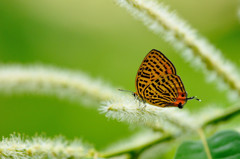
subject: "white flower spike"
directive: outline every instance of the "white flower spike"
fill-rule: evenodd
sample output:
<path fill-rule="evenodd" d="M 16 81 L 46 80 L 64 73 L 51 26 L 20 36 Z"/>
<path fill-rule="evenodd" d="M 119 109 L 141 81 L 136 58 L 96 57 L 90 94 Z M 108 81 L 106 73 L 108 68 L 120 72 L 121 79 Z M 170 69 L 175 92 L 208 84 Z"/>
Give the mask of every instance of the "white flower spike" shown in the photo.
<path fill-rule="evenodd" d="M 9 93 L 33 93 L 50 95 L 54 95 L 61 98 L 65 98 L 70 100 L 83 102 L 87 103 L 93 101 L 102 101 L 109 100 L 114 98 L 113 94 L 117 94 L 120 92 L 115 89 L 104 83 L 100 80 L 94 79 L 90 77 L 86 74 L 79 71 L 76 72 L 68 70 L 51 67 L 47 66 L 35 65 L 30 65 L 26 66 L 22 65 L 0 65 L 0 92 Z"/>
<path fill-rule="evenodd" d="M 196 68 L 201 68 L 206 75 L 208 80 L 208 77 L 217 82 L 220 87 L 224 86 L 223 89 L 229 88 L 229 95 L 231 100 L 237 100 L 240 94 L 240 78 L 239 69 L 232 63 L 224 58 L 221 52 L 217 49 L 204 38 L 198 34 L 197 34 L 196 30 L 192 29 L 184 20 L 180 18 L 174 13 L 169 11 L 168 7 L 161 3 L 157 3 L 156 1 L 148 0 L 116 0 L 118 4 L 125 8 L 135 17 L 144 23 L 148 28 L 168 42 L 170 42 L 176 49 L 180 51 L 184 58 L 184 59 L 189 61 Z"/>
<path fill-rule="evenodd" d="M 41 137 L 34 137 L 31 139 L 25 139 L 19 135 L 12 135 L 8 138 L 3 138 L 0 142 L 0 158 L 6 159 L 11 158 L 15 159 L 22 158 L 20 159 L 39 158 L 51 158 L 55 159 L 60 158 L 72 158 L 81 159 L 93 156 L 95 152 L 93 149 L 84 145 L 79 141 L 76 141 L 70 142 L 65 139 L 61 137 L 60 137 L 53 139 L 49 139 Z"/>

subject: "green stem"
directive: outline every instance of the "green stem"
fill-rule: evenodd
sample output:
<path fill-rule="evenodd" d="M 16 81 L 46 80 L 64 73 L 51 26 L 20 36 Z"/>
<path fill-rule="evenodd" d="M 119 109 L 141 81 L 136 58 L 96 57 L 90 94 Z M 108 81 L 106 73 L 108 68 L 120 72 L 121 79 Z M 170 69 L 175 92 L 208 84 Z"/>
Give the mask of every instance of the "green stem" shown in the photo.
<path fill-rule="evenodd" d="M 149 148 L 152 147 L 152 146 L 162 142 L 168 141 L 174 138 L 171 134 L 165 134 L 160 137 L 156 139 L 154 139 L 143 144 L 138 146 L 136 146 L 129 148 L 124 149 L 115 151 L 116 152 L 109 152 L 103 153 L 99 156 L 106 158 L 110 157 L 117 156 L 124 154 L 128 154 L 127 153 L 131 155 L 132 156 L 138 156 L 140 153 Z"/>
<path fill-rule="evenodd" d="M 210 151 L 206 138 L 204 134 L 204 132 L 202 128 L 200 128 L 196 131 L 198 131 L 198 135 L 199 134 L 201 139 L 203 143 L 204 148 L 207 155 L 208 159 L 212 159 Z"/>
<path fill-rule="evenodd" d="M 240 106 L 236 107 L 233 107 L 229 108 L 221 114 L 213 117 L 210 119 L 204 122 L 202 126 L 204 128 L 210 125 L 215 125 L 219 123 L 220 122 L 228 120 L 240 114 Z"/>
<path fill-rule="evenodd" d="M 172 140 L 176 137 L 170 134 L 166 134 L 156 139 L 154 139 L 143 144 L 138 146 L 130 147 L 132 148 L 121 149 L 114 152 L 109 152 L 103 153 L 99 156 L 107 158 L 108 157 L 118 156 L 120 155 L 127 154 L 131 155 L 131 158 L 136 158 L 138 157 L 140 153 L 156 144 L 167 141 Z M 235 116 L 240 114 L 240 106 L 236 107 L 229 108 L 221 114 L 213 117 L 203 123 L 202 128 L 200 128 L 199 127 L 198 132 L 202 140 L 206 142 L 206 140 L 203 132 L 203 128 L 210 125 L 215 125 L 222 121 L 225 121 L 230 119 Z M 205 143 L 205 148 L 206 152 L 210 149 L 206 150 L 207 143 Z M 209 153 L 210 155 L 210 150 Z"/>

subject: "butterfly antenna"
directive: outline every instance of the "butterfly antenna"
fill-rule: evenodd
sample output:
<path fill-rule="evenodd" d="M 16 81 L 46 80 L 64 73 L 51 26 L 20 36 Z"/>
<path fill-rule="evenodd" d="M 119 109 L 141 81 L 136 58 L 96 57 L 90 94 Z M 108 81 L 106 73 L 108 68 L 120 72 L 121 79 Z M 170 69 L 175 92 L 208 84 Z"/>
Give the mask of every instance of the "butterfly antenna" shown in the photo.
<path fill-rule="evenodd" d="M 117 89 L 120 91 L 122 91 L 134 93 L 135 92 L 133 92 L 129 90 Z"/>
<path fill-rule="evenodd" d="M 187 100 L 190 100 L 195 99 L 201 102 L 201 99 L 196 98 L 196 96 L 191 97 L 187 98 Z"/>

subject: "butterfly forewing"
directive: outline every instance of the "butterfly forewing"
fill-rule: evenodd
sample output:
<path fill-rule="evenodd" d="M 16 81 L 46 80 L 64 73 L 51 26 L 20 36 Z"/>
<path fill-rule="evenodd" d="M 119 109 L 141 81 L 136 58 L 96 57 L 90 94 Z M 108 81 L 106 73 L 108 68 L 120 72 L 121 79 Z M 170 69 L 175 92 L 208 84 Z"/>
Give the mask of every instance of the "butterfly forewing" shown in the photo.
<path fill-rule="evenodd" d="M 159 51 L 154 49 L 147 54 L 139 68 L 136 78 L 136 85 L 137 93 L 142 99 L 143 97 L 143 92 L 146 87 L 153 81 L 164 75 L 169 74 L 176 74 L 176 70 L 174 66 L 171 62 L 171 61 L 167 59 L 168 58 Z"/>

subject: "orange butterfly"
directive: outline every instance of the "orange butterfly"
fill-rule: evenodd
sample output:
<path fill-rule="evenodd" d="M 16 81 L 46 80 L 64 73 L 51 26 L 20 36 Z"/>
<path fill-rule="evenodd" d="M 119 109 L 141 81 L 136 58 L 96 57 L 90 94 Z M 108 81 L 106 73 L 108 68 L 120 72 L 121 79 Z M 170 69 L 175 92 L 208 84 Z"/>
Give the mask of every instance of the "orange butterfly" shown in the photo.
<path fill-rule="evenodd" d="M 142 101 L 160 107 L 177 107 L 181 109 L 185 105 L 187 101 L 191 99 L 195 99 L 200 100 L 194 97 L 187 98 L 187 93 L 182 82 L 180 77 L 176 74 L 176 70 L 174 66 L 168 58 L 164 54 L 157 50 L 153 49 L 146 56 L 140 66 L 138 70 L 135 83 L 137 92 L 132 93 Z"/>

